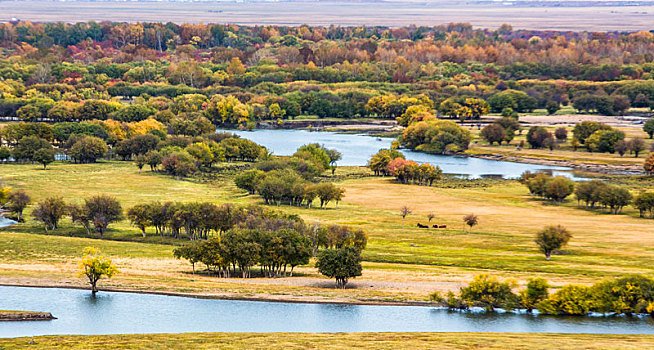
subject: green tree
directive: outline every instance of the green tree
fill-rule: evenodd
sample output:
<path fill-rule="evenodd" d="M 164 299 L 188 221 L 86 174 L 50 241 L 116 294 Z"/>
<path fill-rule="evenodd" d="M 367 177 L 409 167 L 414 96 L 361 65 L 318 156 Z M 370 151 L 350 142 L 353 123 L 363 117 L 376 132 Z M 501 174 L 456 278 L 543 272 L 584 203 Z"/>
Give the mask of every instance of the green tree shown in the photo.
<path fill-rule="evenodd" d="M 133 225 L 141 230 L 142 234 L 145 239 L 146 235 L 146 228 L 151 225 L 150 214 L 150 205 L 141 203 L 143 204 L 138 204 L 130 208 L 127 212 L 127 217 Z"/>
<path fill-rule="evenodd" d="M 487 274 L 480 274 L 475 276 L 472 282 L 466 287 L 461 288 L 460 296 L 462 300 L 470 306 L 477 306 L 482 307 L 488 312 L 493 312 L 495 308 L 513 309 L 517 307 L 519 302 L 519 297 L 512 292 L 512 283 L 502 282 Z"/>
<path fill-rule="evenodd" d="M 573 193 L 575 185 L 573 181 L 565 177 L 561 176 L 557 176 L 552 179 L 548 183 L 545 192 L 546 197 L 552 200 L 557 202 L 561 202 L 567 197 Z"/>
<path fill-rule="evenodd" d="M 33 156 L 33 160 L 43 165 L 45 171 L 47 165 L 55 161 L 55 154 L 54 149 L 50 148 L 42 148 L 35 151 Z"/>
<path fill-rule="evenodd" d="M 85 136 L 74 143 L 69 152 L 71 158 L 80 163 L 92 163 L 96 162 L 98 158 L 105 156 L 108 150 L 106 142 L 99 138 L 92 136 Z"/>
<path fill-rule="evenodd" d="M 336 279 L 336 287 L 344 289 L 349 279 L 362 275 L 362 271 L 360 251 L 353 247 L 345 247 L 338 249 L 326 249 L 319 252 L 317 259 L 316 266 L 321 274 L 327 277 Z"/>
<path fill-rule="evenodd" d="M 647 133 L 648 134 L 650 139 L 654 138 L 654 118 L 650 118 L 644 123 L 643 127 L 643 131 Z"/>
<path fill-rule="evenodd" d="M 80 277 L 87 277 L 91 286 L 92 295 L 94 298 L 98 291 L 97 284 L 100 279 L 105 278 L 110 278 L 119 272 L 115 264 L 113 264 L 112 260 L 101 254 L 100 249 L 88 247 L 84 249 L 84 255 L 78 264 L 78 268 L 80 271 Z"/>
<path fill-rule="evenodd" d="M 550 260 L 552 253 L 560 249 L 567 244 L 572 237 L 566 228 L 560 225 L 555 226 L 549 226 L 542 230 L 537 233 L 535 241 L 541 251 L 545 256 L 547 260 Z"/>
<path fill-rule="evenodd" d="M 495 123 L 491 123 L 484 127 L 481 131 L 481 136 L 491 145 L 496 142 L 500 144 L 507 138 L 507 134 L 505 129 L 500 125 Z"/>

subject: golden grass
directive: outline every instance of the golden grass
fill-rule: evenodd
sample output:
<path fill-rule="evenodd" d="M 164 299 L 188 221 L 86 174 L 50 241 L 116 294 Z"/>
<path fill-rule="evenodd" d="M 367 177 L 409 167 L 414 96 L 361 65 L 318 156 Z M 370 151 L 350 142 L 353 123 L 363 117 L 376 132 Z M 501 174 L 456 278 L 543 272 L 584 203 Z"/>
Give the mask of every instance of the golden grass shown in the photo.
<path fill-rule="evenodd" d="M 178 349 L 338 349 L 347 348 L 370 349 L 442 349 L 446 350 L 459 349 L 518 349 L 541 350 L 553 349 L 560 350 L 583 349 L 642 349 L 654 347 L 654 336 L 640 335 L 547 334 L 475 333 L 374 333 L 320 334 L 286 333 L 255 334 L 249 333 L 192 333 L 186 334 L 107 335 L 103 336 L 48 336 L 28 338 L 0 339 L 0 347 L 8 350 L 32 348 L 45 349 L 165 349 L 173 348 Z"/>

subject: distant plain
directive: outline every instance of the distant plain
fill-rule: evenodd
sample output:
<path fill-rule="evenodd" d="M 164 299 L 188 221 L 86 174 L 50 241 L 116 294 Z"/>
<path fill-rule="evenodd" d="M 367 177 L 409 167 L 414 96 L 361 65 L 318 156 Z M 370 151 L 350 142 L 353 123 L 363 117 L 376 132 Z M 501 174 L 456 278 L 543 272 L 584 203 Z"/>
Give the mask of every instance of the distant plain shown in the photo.
<path fill-rule="evenodd" d="M 318 1 L 266 2 L 237 2 L 209 1 L 196 2 L 146 1 L 137 2 L 109 1 L 94 2 L 80 1 L 39 1 L 20 0 L 16 1 L 0 1 L 0 22 L 8 21 L 12 18 L 29 21 L 50 22 L 58 21 L 75 22 L 94 20 L 99 21 L 205 23 L 228 23 L 248 25 L 340 25 L 344 26 L 361 25 L 379 25 L 397 27 L 409 25 L 432 26 L 453 22 L 468 22 L 477 27 L 494 29 L 507 22 L 517 29 L 577 31 L 627 31 L 650 30 L 652 26 L 651 16 L 654 12 L 654 2 L 615 1 L 611 2 L 589 1 L 528 1 L 511 3 L 507 2 L 425 1 L 392 0 L 388 1 Z"/>

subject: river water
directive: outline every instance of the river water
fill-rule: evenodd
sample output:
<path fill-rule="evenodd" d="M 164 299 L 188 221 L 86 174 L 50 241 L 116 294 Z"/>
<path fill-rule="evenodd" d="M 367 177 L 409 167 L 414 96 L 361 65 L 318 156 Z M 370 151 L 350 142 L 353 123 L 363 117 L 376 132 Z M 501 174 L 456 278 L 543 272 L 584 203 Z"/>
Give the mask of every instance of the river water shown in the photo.
<path fill-rule="evenodd" d="M 64 334 L 125 334 L 148 333 L 215 332 L 449 332 L 584 333 L 654 334 L 654 325 L 650 317 L 560 317 L 508 313 L 494 314 L 450 311 L 438 308 L 414 306 L 391 306 L 312 304 L 220 300 L 132 293 L 110 292 L 100 292 L 97 298 L 92 298 L 89 291 L 83 290 L 51 288 L 5 287 L 0 286 L 0 309 L 50 312 L 59 319 L 48 321 L 12 322 L 0 322 L 0 337 L 10 337 Z"/>
<path fill-rule="evenodd" d="M 324 144 L 328 148 L 335 149 L 342 153 L 343 157 L 337 164 L 344 166 L 361 166 L 366 165 L 371 156 L 383 148 L 390 148 L 391 144 L 394 139 L 373 137 L 360 134 L 347 134 L 331 132 L 313 132 L 306 130 L 259 129 L 252 131 L 226 130 L 253 141 L 266 147 L 276 155 L 292 155 L 298 147 L 310 143 Z M 471 178 L 478 178 L 488 176 L 500 176 L 506 178 L 517 178 L 525 171 L 550 171 L 555 175 L 561 175 L 574 178 L 571 172 L 571 168 L 482 159 L 469 157 L 438 155 L 402 150 L 408 160 L 413 160 L 419 163 L 429 163 L 442 169 L 444 173 L 461 175 Z"/>

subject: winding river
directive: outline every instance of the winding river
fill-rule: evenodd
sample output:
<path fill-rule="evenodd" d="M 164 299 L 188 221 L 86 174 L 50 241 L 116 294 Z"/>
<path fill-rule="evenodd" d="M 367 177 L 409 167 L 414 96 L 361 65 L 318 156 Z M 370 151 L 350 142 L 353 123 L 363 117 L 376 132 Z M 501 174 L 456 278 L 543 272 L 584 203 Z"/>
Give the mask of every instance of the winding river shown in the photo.
<path fill-rule="evenodd" d="M 226 130 L 253 141 L 266 147 L 276 155 L 292 155 L 298 147 L 308 143 L 319 143 L 342 153 L 343 157 L 337 164 L 344 166 L 359 166 L 366 165 L 371 155 L 383 148 L 389 148 L 393 140 L 392 138 L 379 138 L 358 134 L 347 134 L 331 132 L 314 132 L 303 130 L 260 129 L 252 131 Z M 440 167 L 444 173 L 461 175 L 471 178 L 478 178 L 488 176 L 500 176 L 506 178 L 517 178 L 525 171 L 551 171 L 555 175 L 562 175 L 573 178 L 571 168 L 481 159 L 471 157 L 436 155 L 406 150 L 402 150 L 408 160 L 413 160 L 419 163 L 428 163 Z"/>
<path fill-rule="evenodd" d="M 0 337 L 10 337 L 64 334 L 82 334 L 86 335 L 105 334 L 206 332 L 447 332 L 585 333 L 654 334 L 654 323 L 650 317 L 557 317 L 510 313 L 494 314 L 449 311 L 444 309 L 418 306 L 392 306 L 313 304 L 221 300 L 133 293 L 111 292 L 100 292 L 97 298 L 92 298 L 89 291 L 71 289 L 16 287 L 0 287 L 0 309 L 7 309 L 51 312 L 58 319 L 50 321 L 12 322 L 0 322 Z"/>

